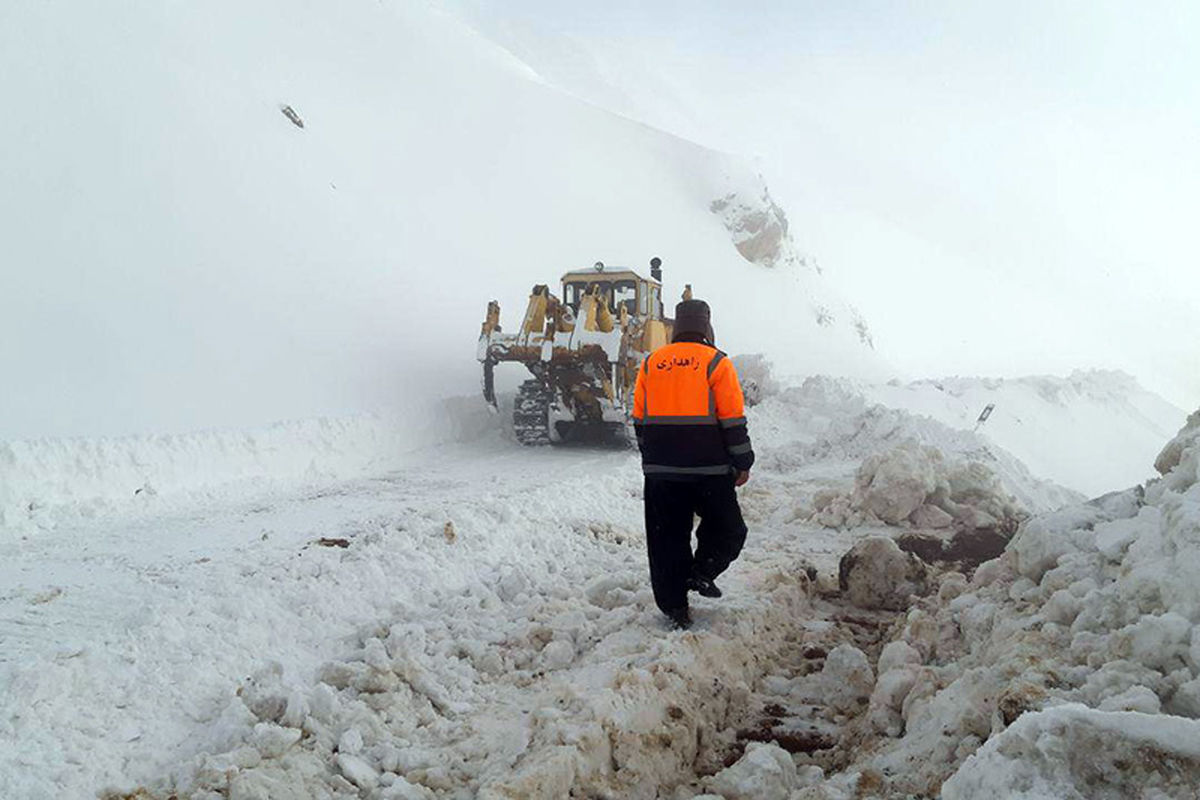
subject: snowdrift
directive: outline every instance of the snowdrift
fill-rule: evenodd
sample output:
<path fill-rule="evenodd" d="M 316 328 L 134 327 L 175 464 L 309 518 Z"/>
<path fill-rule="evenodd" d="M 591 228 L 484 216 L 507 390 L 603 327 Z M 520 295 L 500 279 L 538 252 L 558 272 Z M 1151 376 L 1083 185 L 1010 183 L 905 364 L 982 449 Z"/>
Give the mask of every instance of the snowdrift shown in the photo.
<path fill-rule="evenodd" d="M 954 510 L 953 493 L 966 500 L 973 494 L 1003 517 L 1017 508 L 1028 511 L 1049 510 L 1082 499 L 1080 494 L 1034 474 L 1018 458 L 975 432 L 954 428 L 933 419 L 875 403 L 857 382 L 819 376 L 809 377 L 800 385 L 780 390 L 768 366 L 750 373 L 757 385 L 769 387 L 755 391 L 776 401 L 757 408 L 754 439 L 777 445 L 762 457 L 774 468 L 784 469 L 815 461 L 851 462 L 856 478 L 850 491 L 823 492 L 814 497 L 811 511 L 822 512 L 835 502 L 847 512 L 824 519 L 835 527 L 873 522 L 901 522 L 932 499 Z M 813 412 L 814 408 L 838 409 L 828 417 Z M 863 512 L 855 516 L 850 508 L 856 501 Z M 883 514 L 875 514 L 869 508 L 873 503 Z"/>
<path fill-rule="evenodd" d="M 1066 377 L 1036 376 L 1013 379 L 998 379 L 958 377 L 862 387 L 870 398 L 885 405 L 932 417 L 955 428 L 973 429 L 984 407 L 993 403 L 994 411 L 979 428 L 981 435 L 1017 456 L 1033 473 L 1092 496 L 1141 483 L 1151 476 L 1150 465 L 1162 442 L 1183 424 L 1186 412 L 1140 386 L 1130 375 L 1112 371 L 1077 371 Z"/>
<path fill-rule="evenodd" d="M 969 578 L 954 571 L 938 575 L 936 592 L 911 602 L 874 664 L 862 659 L 864 708 L 830 746 L 824 761 L 841 757 L 841 773 L 815 782 L 797 774 L 785 790 L 762 795 L 773 799 L 937 795 L 953 800 L 985 796 L 1077 798 L 1145 796 L 1192 798 L 1200 787 L 1200 752 L 1194 744 L 1200 725 L 1200 597 L 1193 576 L 1200 560 L 1200 414 L 1198 410 L 1155 460 L 1161 477 L 1141 486 L 1035 517 L 1024 524 L 1001 557 L 983 564 Z M 760 753 L 757 770 L 742 766 L 761 782 L 779 773 Z"/>
<path fill-rule="evenodd" d="M 43 534 L 68 523 L 120 512 L 158 513 L 326 481 L 387 472 L 411 461 L 419 449 L 477 438 L 496 431 L 496 418 L 474 397 L 413 403 L 402 413 L 281 422 L 259 429 L 98 438 L 57 438 L 0 442 L 0 538 Z M 414 429 L 412 419 L 426 421 Z"/>

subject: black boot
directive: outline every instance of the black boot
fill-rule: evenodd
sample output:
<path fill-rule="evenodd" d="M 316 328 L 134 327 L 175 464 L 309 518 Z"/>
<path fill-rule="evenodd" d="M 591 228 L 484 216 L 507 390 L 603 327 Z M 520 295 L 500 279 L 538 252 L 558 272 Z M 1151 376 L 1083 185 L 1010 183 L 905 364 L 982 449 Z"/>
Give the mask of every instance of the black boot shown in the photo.
<path fill-rule="evenodd" d="M 686 582 L 686 586 L 688 590 L 696 592 L 705 597 L 714 598 L 718 598 L 722 596 L 723 592 L 712 580 L 701 575 L 699 573 L 693 572 L 688 578 Z"/>
<path fill-rule="evenodd" d="M 679 609 L 672 610 L 666 613 L 671 623 L 671 627 L 677 630 L 686 630 L 691 627 L 692 621 L 688 607 L 685 606 Z"/>

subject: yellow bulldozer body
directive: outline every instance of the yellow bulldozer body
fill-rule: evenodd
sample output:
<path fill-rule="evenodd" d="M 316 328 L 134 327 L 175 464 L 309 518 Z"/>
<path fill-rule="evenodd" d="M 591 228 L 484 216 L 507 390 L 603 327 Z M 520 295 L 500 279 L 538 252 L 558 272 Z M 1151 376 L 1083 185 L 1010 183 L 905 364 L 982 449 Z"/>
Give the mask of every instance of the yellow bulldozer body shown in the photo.
<path fill-rule="evenodd" d="M 513 418 L 519 439 L 527 443 L 557 442 L 573 427 L 605 425 L 624 429 L 630 412 L 637 371 L 646 355 L 669 342 L 672 322 L 663 316 L 662 283 L 626 268 L 609 269 L 598 263 L 595 268 L 569 271 L 561 277 L 561 295 L 553 294 L 546 284 L 534 285 L 520 326 L 511 334 L 501 330 L 499 303 L 489 302 L 480 337 L 477 356 L 484 368 L 483 394 L 492 407 L 497 406 L 493 378 L 494 365 L 504 362 L 524 363 L 534 377 L 521 388 Z M 542 406 L 545 406 L 546 434 L 540 434 Z"/>

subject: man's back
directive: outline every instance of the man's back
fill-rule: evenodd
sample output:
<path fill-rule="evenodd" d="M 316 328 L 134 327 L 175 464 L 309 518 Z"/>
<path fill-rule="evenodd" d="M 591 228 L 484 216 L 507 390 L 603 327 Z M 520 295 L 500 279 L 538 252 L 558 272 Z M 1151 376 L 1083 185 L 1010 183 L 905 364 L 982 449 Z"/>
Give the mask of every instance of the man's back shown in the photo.
<path fill-rule="evenodd" d="M 672 343 L 651 353 L 639 369 L 634 395 L 634 422 L 643 461 L 647 551 L 655 602 L 678 629 L 691 626 L 688 590 L 713 599 L 723 594 L 714 582 L 739 555 L 747 533 L 735 489 L 747 481 L 754 458 L 747 432 L 742 393 L 734 367 L 725 354 L 715 348 L 709 306 L 702 301 L 689 299 L 677 305 Z M 692 529 L 697 515 L 701 521 L 695 531 L 697 546 L 694 553 L 691 546 Z"/>
<path fill-rule="evenodd" d="M 634 419 L 645 474 L 663 477 L 685 478 L 689 476 L 729 474 L 750 469 L 753 459 L 746 430 L 743 397 L 734 367 L 726 355 L 707 343 L 694 341 L 678 341 L 655 350 L 645 361 L 639 373 L 635 390 Z"/>

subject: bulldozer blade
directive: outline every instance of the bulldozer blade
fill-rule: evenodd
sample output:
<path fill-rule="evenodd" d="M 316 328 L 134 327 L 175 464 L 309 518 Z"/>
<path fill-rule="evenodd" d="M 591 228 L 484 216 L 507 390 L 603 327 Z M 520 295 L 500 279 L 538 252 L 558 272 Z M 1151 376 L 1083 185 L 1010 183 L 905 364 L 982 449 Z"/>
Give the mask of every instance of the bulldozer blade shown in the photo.
<path fill-rule="evenodd" d="M 493 410 L 498 410 L 498 406 L 494 386 L 494 366 L 495 362 L 489 358 L 483 362 L 483 379 L 482 386 L 484 399 L 490 405 Z"/>

